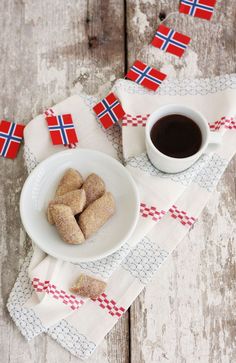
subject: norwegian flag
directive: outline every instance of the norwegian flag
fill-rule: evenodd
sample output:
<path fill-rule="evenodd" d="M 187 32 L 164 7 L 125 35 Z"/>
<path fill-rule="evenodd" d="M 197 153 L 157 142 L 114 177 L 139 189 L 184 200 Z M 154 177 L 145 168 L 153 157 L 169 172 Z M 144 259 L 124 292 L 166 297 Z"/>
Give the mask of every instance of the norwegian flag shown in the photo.
<path fill-rule="evenodd" d="M 16 157 L 20 147 L 20 144 L 23 138 L 23 131 L 25 126 L 20 124 L 16 124 L 8 121 L 2 120 L 0 124 L 0 155 L 4 157 L 13 159 Z"/>
<path fill-rule="evenodd" d="M 121 119 L 122 119 L 125 114 L 125 113 L 119 101 L 114 94 L 115 93 L 111 93 L 103 99 L 97 104 L 93 107 L 93 109 L 102 124 L 105 129 L 107 129 L 117 122 Z"/>
<path fill-rule="evenodd" d="M 136 60 L 133 65 L 128 72 L 126 76 L 126 78 L 127 78 L 143 86 L 152 90 L 156 91 L 159 86 L 161 85 L 162 81 L 166 78 L 166 74 L 162 73 L 156 69 L 149 66 L 145 64 L 138 60 Z"/>
<path fill-rule="evenodd" d="M 179 57 L 181 57 L 186 49 L 191 39 L 191 38 L 172 29 L 164 25 L 160 25 L 157 30 L 154 38 L 151 44 L 156 47 L 161 49 L 162 50 L 170 53 L 175 55 Z"/>
<path fill-rule="evenodd" d="M 61 144 L 66 145 L 76 143 L 78 142 L 78 140 L 75 129 L 71 114 L 66 114 L 62 115 L 55 115 L 47 116 L 46 119 L 50 133 L 53 145 L 59 145 Z"/>
<path fill-rule="evenodd" d="M 214 8 L 217 0 L 181 0 L 179 11 L 179 12 L 190 15 L 196 17 L 202 18 L 208 20 L 210 20 L 213 14 Z"/>
<path fill-rule="evenodd" d="M 56 116 L 56 115 L 53 109 L 51 108 L 49 109 L 47 109 L 44 113 L 45 118 L 49 116 Z M 69 149 L 74 148 L 78 147 L 77 146 L 77 144 L 76 143 L 73 143 L 69 144 L 64 144 L 64 147 L 68 147 Z"/>

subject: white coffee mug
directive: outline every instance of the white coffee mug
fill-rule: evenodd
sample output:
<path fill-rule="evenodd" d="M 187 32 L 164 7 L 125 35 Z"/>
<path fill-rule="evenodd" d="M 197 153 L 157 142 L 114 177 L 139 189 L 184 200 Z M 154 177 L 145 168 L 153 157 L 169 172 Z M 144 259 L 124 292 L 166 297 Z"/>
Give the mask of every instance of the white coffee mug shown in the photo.
<path fill-rule="evenodd" d="M 182 171 L 188 168 L 198 160 L 201 155 L 205 152 L 211 151 L 210 144 L 220 144 L 221 140 L 221 136 L 219 132 L 211 132 L 207 121 L 203 115 L 199 112 L 195 110 L 185 106 L 174 104 L 170 104 L 161 107 L 150 115 L 147 121 L 145 132 L 146 149 L 149 158 L 152 164 L 158 169 L 164 172 L 169 173 L 177 173 Z M 185 116 L 193 120 L 199 127 L 201 131 L 202 137 L 202 143 L 200 149 L 195 154 L 185 158 L 176 158 L 168 156 L 159 151 L 154 145 L 152 141 L 150 136 L 153 125 L 159 120 L 164 117 L 171 114 L 176 114 Z"/>

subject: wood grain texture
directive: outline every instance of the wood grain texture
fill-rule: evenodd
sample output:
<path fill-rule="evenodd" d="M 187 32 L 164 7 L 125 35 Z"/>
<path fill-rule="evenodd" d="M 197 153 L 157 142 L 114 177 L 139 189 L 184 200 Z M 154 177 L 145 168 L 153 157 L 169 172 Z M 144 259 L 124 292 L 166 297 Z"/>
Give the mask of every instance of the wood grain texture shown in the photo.
<path fill-rule="evenodd" d="M 0 5 L 0 80 L 2 87 L 0 102 L 1 117 L 25 123 L 48 107 L 67 97 L 73 89 L 82 89 L 88 93 L 105 96 L 115 79 L 123 75 L 127 65 L 131 65 L 137 57 L 166 71 L 172 77 L 206 77 L 235 71 L 235 51 L 236 47 L 235 30 L 236 11 L 234 0 L 217 0 L 217 10 L 211 23 L 177 14 L 169 18 L 166 24 L 174 26 L 192 37 L 191 48 L 187 56 L 180 60 L 152 49 L 149 44 L 156 29 L 160 12 L 168 13 L 178 10 L 178 1 L 162 0 L 156 1 L 124 0 L 78 0 L 65 1 L 59 0 L 1 0 Z M 236 361 L 236 348 L 235 303 L 236 299 L 235 222 L 235 179 L 236 163 L 234 159 L 230 164 L 200 219 L 154 280 L 134 303 L 129 313 L 125 314 L 88 362 L 105 363 L 155 363 L 159 362 L 188 363 L 231 363 Z M 1 361 L 19 363 L 39 363 L 80 362 L 51 339 L 43 335 L 27 344 L 9 317 L 5 307 L 6 301 L 17 275 L 29 243 L 21 226 L 18 207 L 20 191 L 26 176 L 21 150 L 15 161 L 0 159 L 0 219 L 0 260 L 1 286 L 0 333 Z"/>
<path fill-rule="evenodd" d="M 210 22 L 188 16 L 178 13 L 178 1 L 163 0 L 156 2 L 157 1 L 127 0 L 127 25 L 128 63 L 130 67 L 137 58 L 155 66 L 168 74 L 168 78 L 177 78 L 181 79 L 185 78 L 208 77 L 226 73 L 232 73 L 235 69 L 236 56 L 235 53 L 236 44 L 235 31 L 236 9 L 231 0 L 218 0 L 213 18 Z M 150 45 L 157 27 L 160 24 L 159 15 L 163 13 L 170 18 L 164 23 L 191 37 L 191 41 L 189 49 L 185 56 L 180 59 L 157 49 Z"/>
<path fill-rule="evenodd" d="M 236 326 L 235 322 L 236 292 L 235 224 L 236 220 L 235 205 L 235 170 L 236 162 L 234 158 L 228 167 L 217 188 L 199 220 L 186 238 L 182 241 L 168 261 L 160 270 L 146 289 L 136 300 L 130 309 L 131 319 L 131 363 L 149 363 L 169 362 L 180 363 L 230 363 L 236 361 Z M 160 1 L 158 6 L 155 2 L 138 1 L 130 0 L 128 8 L 128 32 L 129 66 L 138 58 L 156 66 L 169 75 L 180 79 L 212 76 L 236 71 L 235 58 L 236 40 L 234 36 L 235 31 L 236 9 L 231 1 L 219 1 L 212 22 L 207 22 L 177 14 L 170 16 L 165 23 L 192 37 L 191 48 L 188 55 L 179 60 L 149 46 L 143 46 L 151 41 L 158 14 L 163 11 L 166 15 L 177 10 L 177 1 Z M 140 21 L 145 25 L 141 34 L 135 30 Z"/>
<path fill-rule="evenodd" d="M 132 362 L 191 362 L 230 363 L 235 361 L 236 351 L 235 338 L 236 334 L 235 315 L 236 288 L 235 277 L 236 272 L 235 245 L 236 230 L 235 225 L 235 162 L 232 161 L 207 205 L 201 217 L 189 234 L 179 245 L 169 260 L 168 264 L 164 264 L 152 282 L 133 304 L 131 310 L 131 342 Z"/>
<path fill-rule="evenodd" d="M 48 107 L 67 97 L 73 88 L 79 88 L 90 94 L 104 93 L 111 88 L 111 83 L 124 72 L 124 6 L 122 1 L 73 1 L 1 0 L 0 5 L 0 49 L 1 53 L 0 70 L 0 81 L 2 88 L 0 103 L 1 117 L 19 122 L 27 122 Z M 1 271 L 1 325 L 0 334 L 1 356 L 0 361 L 21 363 L 72 362 L 78 362 L 77 358 L 73 357 L 50 338 L 42 336 L 29 343 L 25 341 L 11 320 L 5 307 L 7 299 L 18 273 L 26 252 L 26 237 L 21 225 L 18 207 L 21 188 L 26 177 L 21 151 L 15 161 L 0 159 L 0 197 L 1 207 L 0 211 L 1 221 L 0 247 Z M 127 342 L 129 329 L 128 324 L 128 319 L 124 316 L 113 331 L 101 345 L 91 360 L 101 362 L 115 362 L 124 363 L 128 362 L 129 346 Z M 110 19 L 116 18 L 116 28 Z"/>

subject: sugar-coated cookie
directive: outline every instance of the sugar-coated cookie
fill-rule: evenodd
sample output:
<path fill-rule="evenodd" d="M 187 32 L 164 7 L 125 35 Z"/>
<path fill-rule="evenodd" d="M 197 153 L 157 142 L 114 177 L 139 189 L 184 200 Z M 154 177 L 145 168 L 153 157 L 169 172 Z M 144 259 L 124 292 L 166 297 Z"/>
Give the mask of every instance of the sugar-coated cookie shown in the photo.
<path fill-rule="evenodd" d="M 86 206 L 87 206 L 97 199 L 101 197 L 105 192 L 105 184 L 103 180 L 97 174 L 93 173 L 86 178 L 82 188 L 85 190 L 86 196 Z"/>
<path fill-rule="evenodd" d="M 71 291 L 72 292 L 81 296 L 90 298 L 95 299 L 104 292 L 107 284 L 105 282 L 92 277 L 84 274 L 81 274 L 79 278 L 76 282 L 74 286 L 70 289 Z"/>
<path fill-rule="evenodd" d="M 55 197 L 60 196 L 68 192 L 81 188 L 81 187 L 83 183 L 83 179 L 81 175 L 77 170 L 71 168 L 67 170 L 60 181 L 56 191 Z"/>
<path fill-rule="evenodd" d="M 47 217 L 50 224 L 54 224 L 54 223 L 51 212 L 50 211 L 51 206 L 57 204 L 63 204 L 68 206 L 71 208 L 73 215 L 75 215 L 83 211 L 84 208 L 86 203 L 86 195 L 84 190 L 82 189 L 77 189 L 57 197 L 49 203 L 49 205 L 47 211 Z"/>
<path fill-rule="evenodd" d="M 103 196 L 96 200 L 87 207 L 80 215 L 78 219 L 79 225 L 86 239 L 96 232 L 99 228 L 107 222 L 110 217 L 114 214 L 115 210 L 115 201 L 113 196 L 110 192 L 106 192 Z"/>
<path fill-rule="evenodd" d="M 55 204 L 50 207 L 51 214 L 59 234 L 60 234 L 61 238 L 67 243 L 72 244 L 79 244 L 83 242 L 84 240 L 84 236 L 78 224 L 77 223 L 75 218 L 70 207 L 67 206 L 62 204 Z"/>

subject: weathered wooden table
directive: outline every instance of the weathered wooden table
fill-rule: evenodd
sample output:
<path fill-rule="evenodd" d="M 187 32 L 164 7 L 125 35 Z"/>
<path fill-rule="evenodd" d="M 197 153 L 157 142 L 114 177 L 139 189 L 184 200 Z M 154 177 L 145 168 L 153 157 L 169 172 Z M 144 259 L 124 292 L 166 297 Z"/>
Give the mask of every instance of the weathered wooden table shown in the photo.
<path fill-rule="evenodd" d="M 151 54 L 147 55 L 147 45 L 151 40 L 161 12 L 168 14 L 178 9 L 179 0 L 109 0 L 69 0 L 0 0 L 0 74 L 1 92 L 0 103 L 1 117 L 25 123 L 49 106 L 67 97 L 72 89 L 82 89 L 91 94 L 105 95 L 116 78 L 123 76 L 127 68 L 135 59 L 141 48 L 145 47 L 142 56 L 151 58 Z M 235 322 L 236 301 L 235 194 L 235 175 L 236 165 L 234 160 L 230 164 L 198 222 L 162 268 L 162 273 L 150 284 L 103 342 L 89 362 L 106 363 L 180 362 L 195 363 L 232 363 L 236 361 Z M 7 299 L 25 255 L 29 242 L 21 225 L 18 206 L 21 188 L 26 177 L 21 151 L 15 161 L 0 159 L 0 199 L 1 314 L 0 329 L 1 351 L 0 362 L 30 363 L 78 362 L 75 358 L 46 336 L 41 336 L 29 343 L 24 340 L 11 320 L 5 306 Z M 217 8 L 211 23 L 176 14 L 166 21 L 194 38 L 186 61 L 180 62 L 170 58 L 171 62 L 167 67 L 169 74 L 182 78 L 205 77 L 234 72 L 236 43 L 235 30 L 236 11 L 235 0 L 218 0 Z M 153 63 L 162 67 L 162 59 Z"/>

